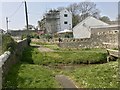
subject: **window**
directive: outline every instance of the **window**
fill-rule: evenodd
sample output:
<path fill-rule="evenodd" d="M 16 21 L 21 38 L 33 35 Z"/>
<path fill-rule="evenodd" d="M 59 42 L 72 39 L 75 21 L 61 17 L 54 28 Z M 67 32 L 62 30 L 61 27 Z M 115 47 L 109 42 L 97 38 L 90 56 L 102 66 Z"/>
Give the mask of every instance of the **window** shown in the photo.
<path fill-rule="evenodd" d="M 67 24 L 69 22 L 65 21 L 64 24 Z"/>
<path fill-rule="evenodd" d="M 64 13 L 64 17 L 67 17 L 69 15 L 65 14 Z"/>
<path fill-rule="evenodd" d="M 116 34 L 118 31 L 115 31 Z"/>

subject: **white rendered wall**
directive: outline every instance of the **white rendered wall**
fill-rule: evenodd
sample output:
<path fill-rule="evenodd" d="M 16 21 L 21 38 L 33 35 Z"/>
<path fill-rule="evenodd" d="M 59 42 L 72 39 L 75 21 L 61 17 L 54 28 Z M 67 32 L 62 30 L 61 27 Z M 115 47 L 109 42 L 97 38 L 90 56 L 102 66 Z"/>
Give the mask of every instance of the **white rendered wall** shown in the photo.
<path fill-rule="evenodd" d="M 74 38 L 90 38 L 91 34 L 91 30 L 90 27 L 97 26 L 101 26 L 108 25 L 108 24 L 96 19 L 92 17 L 89 17 L 87 18 L 81 22 L 73 28 L 73 34 Z"/>
<path fill-rule="evenodd" d="M 72 27 L 72 13 L 65 9 L 61 11 L 60 14 L 60 27 L 61 29 L 59 30 L 63 31 L 65 29 L 71 29 Z M 67 14 L 67 17 L 64 17 L 64 14 Z M 64 24 L 65 21 L 69 22 L 66 24 Z"/>

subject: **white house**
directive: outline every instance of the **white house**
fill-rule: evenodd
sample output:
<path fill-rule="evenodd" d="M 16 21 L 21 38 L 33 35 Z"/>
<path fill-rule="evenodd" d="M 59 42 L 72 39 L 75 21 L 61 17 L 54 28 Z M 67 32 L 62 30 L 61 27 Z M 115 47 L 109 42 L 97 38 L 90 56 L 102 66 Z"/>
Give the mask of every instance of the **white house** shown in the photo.
<path fill-rule="evenodd" d="M 98 26 L 106 26 L 110 25 L 106 23 L 93 17 L 90 16 L 88 17 L 84 20 L 78 24 L 73 28 L 73 37 L 76 38 L 90 38 L 91 34 L 91 27 Z"/>
<path fill-rule="evenodd" d="M 60 27 L 59 31 L 64 31 L 66 29 L 71 30 L 72 28 L 72 13 L 66 9 L 64 9 L 60 11 Z"/>
<path fill-rule="evenodd" d="M 43 19 L 41 20 L 42 24 L 42 28 L 46 30 L 47 33 L 52 33 L 52 34 L 60 31 L 64 31 L 66 29 L 72 29 L 72 13 L 67 10 L 68 9 L 64 9 L 62 10 L 51 10 L 47 13 L 45 15 Z"/>

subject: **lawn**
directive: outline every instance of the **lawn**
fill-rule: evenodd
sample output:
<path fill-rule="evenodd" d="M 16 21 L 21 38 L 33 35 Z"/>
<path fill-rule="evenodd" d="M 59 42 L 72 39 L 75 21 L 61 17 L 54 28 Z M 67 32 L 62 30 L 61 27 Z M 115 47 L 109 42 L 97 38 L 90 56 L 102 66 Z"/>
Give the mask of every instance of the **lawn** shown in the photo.
<path fill-rule="evenodd" d="M 75 82 L 77 86 L 84 88 L 113 88 L 117 87 L 117 78 L 118 64 L 117 60 L 116 62 L 105 63 L 106 61 L 106 55 L 107 55 L 105 51 L 100 49 L 92 49 L 94 50 L 88 49 L 64 49 L 60 49 L 62 48 L 57 49 L 55 48 L 59 48 L 57 46 L 55 47 L 51 45 L 44 45 L 44 46 L 49 48 L 55 50 L 54 52 L 40 52 L 37 48 L 33 47 L 28 47 L 24 49 L 21 61 L 21 63 L 16 64 L 10 71 L 6 77 L 6 82 L 4 86 L 4 87 L 11 88 L 56 88 L 60 87 L 54 77 L 55 77 L 56 74 L 64 74 L 70 77 Z M 56 66 L 59 65 L 84 65 L 70 70 L 63 70 L 55 68 L 53 70 L 53 67 L 51 68 L 45 67 L 47 66 Z M 104 63 L 105 64 L 100 64 L 100 63 Z"/>
<path fill-rule="evenodd" d="M 39 65 L 29 64 L 25 64 L 21 63 L 23 64 L 18 64 L 14 66 L 13 67 L 10 71 L 6 77 L 6 81 L 4 87 L 7 88 L 56 88 L 60 87 L 57 82 L 54 78 L 55 75 L 52 72 L 52 71 L 44 67 Z"/>
<path fill-rule="evenodd" d="M 88 50 L 81 50 L 81 53 L 80 51 L 78 52 L 74 51 L 76 52 L 73 51 L 69 52 L 71 51 L 60 52 L 62 51 L 48 52 L 40 52 L 37 48 L 29 47 L 28 49 L 27 47 L 23 53 L 24 56 L 22 60 L 24 62 L 28 62 L 32 64 L 35 63 L 33 64 L 42 65 L 50 65 L 65 64 L 93 64 L 100 63 L 104 63 L 106 62 L 106 58 L 107 54 L 103 52 L 92 51 Z"/>
<path fill-rule="evenodd" d="M 48 42 L 32 42 L 32 44 L 35 44 L 44 46 L 44 47 L 52 49 L 56 51 L 61 51 L 65 52 L 66 51 L 71 51 L 69 52 L 73 51 L 76 52 L 87 51 L 92 52 L 90 51 L 94 52 L 92 51 L 96 52 L 99 52 L 106 53 L 106 49 L 100 48 L 91 48 L 93 49 L 89 48 L 60 48 L 57 44 L 53 43 L 55 44 Z"/>
<path fill-rule="evenodd" d="M 70 71 L 66 70 L 65 72 L 65 70 L 61 73 L 63 73 L 67 75 L 73 79 L 79 87 L 86 88 L 118 88 L 118 75 L 117 77 L 118 73 L 117 74 L 118 70 L 118 63 L 116 60 L 115 62 L 111 62 L 103 64 L 93 65 L 83 66 L 79 68 L 74 69 L 76 70 Z"/>
<path fill-rule="evenodd" d="M 62 52 L 69 51 L 79 52 L 84 51 L 93 51 L 91 52 L 95 51 L 93 52 L 99 52 L 106 53 L 106 49 L 98 48 L 91 48 L 93 49 L 89 48 L 61 48 L 56 44 L 48 44 L 50 45 L 43 44 L 43 46 L 57 51 L 64 51 Z M 40 45 L 40 44 L 39 43 L 39 45 Z"/>

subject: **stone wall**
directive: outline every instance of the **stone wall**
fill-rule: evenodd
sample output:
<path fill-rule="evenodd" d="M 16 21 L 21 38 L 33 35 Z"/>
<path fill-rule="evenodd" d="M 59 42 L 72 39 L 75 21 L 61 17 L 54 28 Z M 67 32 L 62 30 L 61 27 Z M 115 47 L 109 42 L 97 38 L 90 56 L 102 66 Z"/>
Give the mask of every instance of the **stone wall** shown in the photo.
<path fill-rule="evenodd" d="M 114 34 L 98 34 L 100 35 L 96 34 L 92 34 L 91 37 L 91 38 L 78 39 L 70 38 L 61 38 L 62 40 L 63 41 L 59 43 L 58 38 L 48 39 L 50 40 L 48 40 L 44 38 L 45 39 L 32 39 L 33 42 L 40 42 L 47 43 L 45 42 L 50 43 L 55 43 L 59 45 L 60 47 L 65 48 L 118 48 L 118 33 Z"/>
<path fill-rule="evenodd" d="M 13 30 L 10 32 L 11 36 L 20 36 L 29 34 L 38 32 L 35 30 Z"/>
<path fill-rule="evenodd" d="M 60 47 L 67 48 L 118 48 L 118 34 L 114 34 L 104 35 L 105 34 L 99 35 L 95 35 L 95 34 L 91 36 L 91 38 L 77 39 L 63 39 L 63 42 L 61 42 L 58 44 Z"/>
<path fill-rule="evenodd" d="M 6 51 L 5 53 L 0 56 L 0 90 L 2 85 L 4 83 L 5 77 L 5 76 L 8 72 L 11 67 L 18 62 L 19 62 L 22 54 L 23 49 L 26 47 L 27 47 L 27 40 L 26 39 L 22 41 L 19 41 L 15 52 L 11 53 L 12 52 Z"/>

